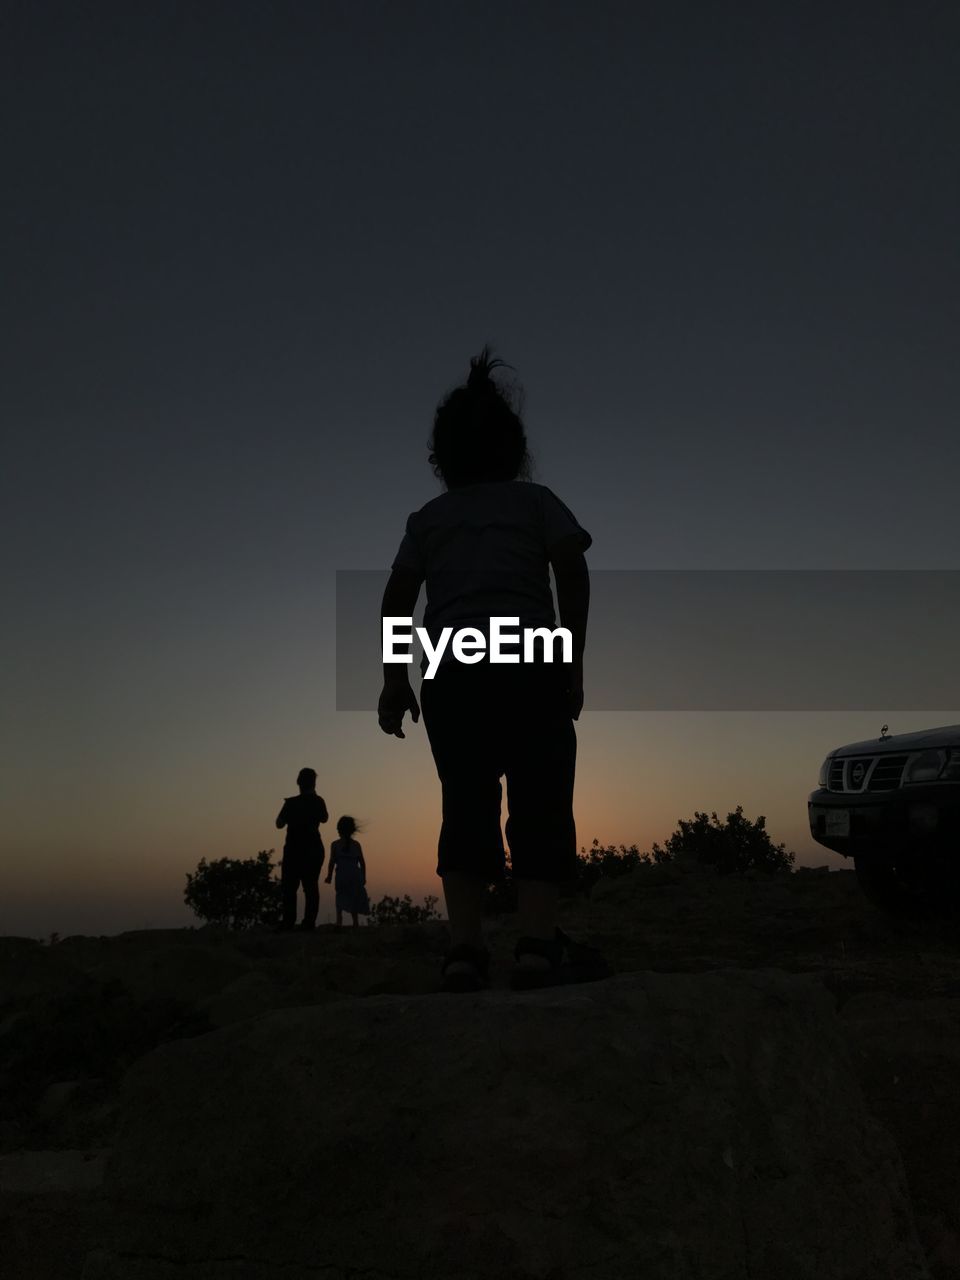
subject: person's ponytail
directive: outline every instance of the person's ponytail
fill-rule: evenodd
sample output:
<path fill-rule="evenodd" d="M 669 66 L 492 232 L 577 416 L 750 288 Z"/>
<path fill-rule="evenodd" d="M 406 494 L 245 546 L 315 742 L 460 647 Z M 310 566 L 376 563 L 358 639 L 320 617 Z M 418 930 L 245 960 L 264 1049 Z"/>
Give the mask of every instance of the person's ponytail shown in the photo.
<path fill-rule="evenodd" d="M 467 388 L 474 391 L 497 390 L 490 377 L 492 370 L 498 367 L 513 368 L 502 360 L 498 358 L 492 358 L 490 348 L 487 343 L 482 349 L 479 355 L 472 357 L 470 361 L 470 370 L 466 384 Z"/>
<path fill-rule="evenodd" d="M 499 386 L 490 375 L 497 368 L 514 369 L 500 358 L 493 358 L 489 344 L 485 344 L 479 354 L 472 357 L 466 382 L 450 392 L 437 407 L 430 444 L 429 463 L 448 488 L 480 482 L 506 481 L 529 476 L 529 463 L 524 426 L 511 389 Z"/>

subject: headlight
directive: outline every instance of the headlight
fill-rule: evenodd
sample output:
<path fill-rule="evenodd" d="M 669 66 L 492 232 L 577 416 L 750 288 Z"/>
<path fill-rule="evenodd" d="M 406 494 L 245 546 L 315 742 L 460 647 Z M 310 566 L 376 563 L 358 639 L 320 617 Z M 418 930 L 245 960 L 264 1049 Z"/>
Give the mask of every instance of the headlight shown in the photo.
<path fill-rule="evenodd" d="M 949 748 L 947 762 L 941 775 L 939 780 L 948 781 L 960 781 L 960 748 Z"/>
<path fill-rule="evenodd" d="M 823 762 L 820 768 L 818 779 L 818 787 L 825 788 L 828 784 L 829 772 L 832 756 L 828 756 Z"/>
<path fill-rule="evenodd" d="M 902 780 L 904 784 L 929 782 L 938 780 L 944 770 L 947 763 L 947 752 L 943 750 L 929 750 L 920 753 L 909 760 L 905 768 Z"/>

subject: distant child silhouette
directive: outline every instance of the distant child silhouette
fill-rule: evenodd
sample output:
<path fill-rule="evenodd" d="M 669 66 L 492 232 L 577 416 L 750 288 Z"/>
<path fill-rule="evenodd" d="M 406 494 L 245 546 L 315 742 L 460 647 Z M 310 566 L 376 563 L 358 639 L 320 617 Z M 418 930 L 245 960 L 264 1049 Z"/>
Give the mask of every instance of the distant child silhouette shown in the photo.
<path fill-rule="evenodd" d="M 501 777 L 506 775 L 508 811 L 506 830 L 518 892 L 519 930 L 512 986 L 520 988 L 593 980 L 611 972 L 599 952 L 573 941 L 557 927 L 559 885 L 576 875 L 576 835 L 572 808 L 576 752 L 575 724 L 583 704 L 583 655 L 589 600 L 589 578 L 584 553 L 592 541 L 570 511 L 549 489 L 530 482 L 525 428 L 508 395 L 490 376 L 499 362 L 486 347 L 472 360 L 468 380 L 442 400 L 435 413 L 429 460 L 447 490 L 409 517 L 382 603 L 383 616 L 412 617 L 422 583 L 426 585 L 425 625 L 434 646 L 443 627 L 474 627 L 489 637 L 490 616 L 518 617 L 520 628 L 556 625 L 549 573 L 553 566 L 561 624 L 573 633 L 573 664 L 552 663 L 464 664 L 448 650 L 434 678 L 421 683 L 424 721 L 442 788 L 442 814 L 437 871 L 442 880 L 452 944 L 443 961 L 442 986 L 444 990 L 477 990 L 489 981 L 489 953 L 482 941 L 482 911 L 488 883 L 504 877 L 505 857 L 501 828 Z M 417 723 L 420 710 L 404 664 L 385 664 L 378 719 L 384 732 L 402 738 L 405 712 Z"/>
<path fill-rule="evenodd" d="M 337 823 L 339 838 L 332 843 L 326 883 L 330 883 L 335 872 L 336 918 L 336 927 L 341 929 L 343 911 L 351 913 L 354 928 L 359 926 L 358 914 L 369 914 L 369 903 L 366 891 L 366 870 L 362 848 L 359 842 L 353 838 L 359 828 L 355 820 L 349 816 L 342 816 Z"/>
<path fill-rule="evenodd" d="M 281 867 L 282 919 L 280 930 L 291 930 L 296 922 L 298 890 L 302 884 L 304 895 L 304 916 L 299 928 L 308 931 L 315 929 L 319 906 L 319 879 L 325 853 L 318 825 L 329 820 L 325 802 L 316 792 L 316 770 L 303 767 L 297 777 L 299 794 L 285 799 L 276 821 L 277 828 L 287 828 Z"/>

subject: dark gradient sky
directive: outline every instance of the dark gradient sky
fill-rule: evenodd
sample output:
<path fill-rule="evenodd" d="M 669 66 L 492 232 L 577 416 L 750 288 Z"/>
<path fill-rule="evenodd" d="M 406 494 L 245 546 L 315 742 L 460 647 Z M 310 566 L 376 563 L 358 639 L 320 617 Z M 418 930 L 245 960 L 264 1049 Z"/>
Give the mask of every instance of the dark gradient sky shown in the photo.
<path fill-rule="evenodd" d="M 3 142 L 3 578 L 3 876 L 0 931 L 111 929 L 183 920 L 182 876 L 202 856 L 248 856 L 277 842 L 272 820 L 300 765 L 313 763 L 333 810 L 366 816 L 372 892 L 440 892 L 432 863 L 438 796 L 423 735 L 401 744 L 380 737 L 369 717 L 334 712 L 334 570 L 388 565 L 409 512 L 437 492 L 424 449 L 434 406 L 487 339 L 518 370 L 537 471 L 593 533 L 595 568 L 957 568 L 960 11 L 953 5 L 467 4 L 28 4 L 13 0 L 0 17 Z M 804 834 L 804 799 L 825 749 L 875 732 L 883 716 L 587 715 L 581 723 L 580 836 L 650 843 L 695 807 L 751 805 L 808 860 L 825 861 Z M 947 711 L 897 721 L 894 730 L 960 719 Z"/>

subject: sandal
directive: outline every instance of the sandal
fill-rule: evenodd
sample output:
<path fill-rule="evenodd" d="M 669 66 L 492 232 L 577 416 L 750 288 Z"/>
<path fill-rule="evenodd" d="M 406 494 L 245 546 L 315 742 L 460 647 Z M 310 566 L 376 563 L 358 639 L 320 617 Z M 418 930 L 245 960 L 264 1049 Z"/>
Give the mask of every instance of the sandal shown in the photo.
<path fill-rule="evenodd" d="M 441 989 L 448 992 L 466 992 L 479 990 L 489 984 L 489 973 L 490 953 L 487 948 L 477 948 L 467 944 L 459 944 L 446 953 L 443 963 Z M 456 966 L 456 971 L 450 972 L 452 966 Z"/>
<path fill-rule="evenodd" d="M 511 987 L 516 991 L 595 981 L 611 976 L 613 971 L 599 950 L 577 942 L 557 927 L 553 940 L 520 937 L 513 953 L 518 965 L 511 978 Z M 539 955 L 548 960 L 549 968 L 527 968 L 518 966 L 523 954 Z"/>

